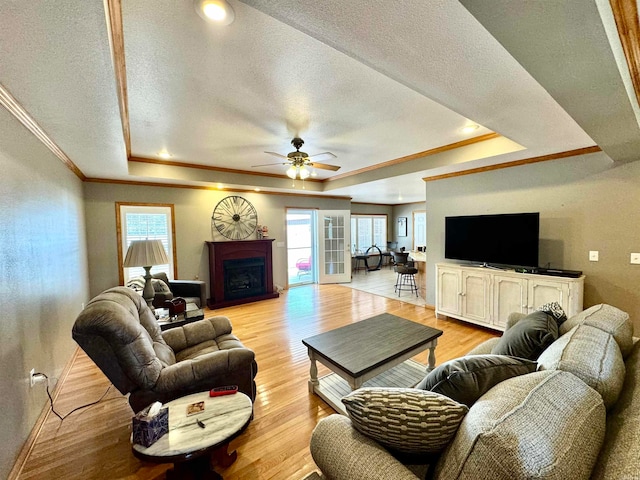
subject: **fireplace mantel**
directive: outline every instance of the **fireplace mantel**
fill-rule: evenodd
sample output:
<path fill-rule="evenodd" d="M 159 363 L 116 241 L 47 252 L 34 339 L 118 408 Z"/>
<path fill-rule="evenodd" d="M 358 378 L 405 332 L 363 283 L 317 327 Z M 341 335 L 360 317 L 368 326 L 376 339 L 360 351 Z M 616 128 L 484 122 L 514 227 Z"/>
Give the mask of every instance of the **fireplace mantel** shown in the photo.
<path fill-rule="evenodd" d="M 210 296 L 207 300 L 207 306 L 211 309 L 253 302 L 278 297 L 278 293 L 274 292 L 272 268 L 272 243 L 274 239 L 263 239 L 259 240 L 207 242 L 209 252 Z M 225 282 L 224 271 L 225 261 L 228 265 L 236 263 L 242 264 L 241 260 L 264 259 L 264 265 L 262 281 L 263 291 L 259 293 L 251 292 L 250 296 L 239 298 L 237 294 L 231 295 L 225 292 Z"/>

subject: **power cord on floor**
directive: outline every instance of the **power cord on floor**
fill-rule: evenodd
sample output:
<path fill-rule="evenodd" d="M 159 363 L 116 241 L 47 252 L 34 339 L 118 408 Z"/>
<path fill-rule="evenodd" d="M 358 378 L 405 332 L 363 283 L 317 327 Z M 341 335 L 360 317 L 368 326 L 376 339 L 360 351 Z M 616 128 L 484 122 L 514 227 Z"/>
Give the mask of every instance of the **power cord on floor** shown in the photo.
<path fill-rule="evenodd" d="M 77 411 L 94 405 L 98 403 L 103 400 L 108 393 L 111 388 L 111 384 L 107 389 L 103 395 L 96 401 L 75 408 L 63 416 L 54 410 L 53 399 L 49 389 L 49 379 L 47 375 L 43 373 L 38 372 L 33 374 L 34 377 L 41 376 L 46 379 L 46 390 L 48 397 L 50 401 L 51 411 L 62 421 L 66 418 L 73 413 Z"/>

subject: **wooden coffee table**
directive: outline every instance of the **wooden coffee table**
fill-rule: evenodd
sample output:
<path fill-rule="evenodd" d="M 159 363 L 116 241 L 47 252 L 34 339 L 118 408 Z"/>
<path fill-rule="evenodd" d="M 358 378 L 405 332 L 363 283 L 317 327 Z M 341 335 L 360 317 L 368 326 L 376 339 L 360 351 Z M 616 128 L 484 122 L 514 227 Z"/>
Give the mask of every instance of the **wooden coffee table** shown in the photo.
<path fill-rule="evenodd" d="M 148 448 L 138 444 L 132 444 L 133 454 L 140 459 L 156 463 L 174 463 L 174 469 L 167 471 L 167 480 L 188 478 L 207 479 L 222 479 L 220 475 L 212 469 L 212 465 L 229 466 L 234 462 L 237 456 L 237 452 L 228 453 L 229 442 L 240 434 L 249 424 L 253 411 L 253 406 L 249 397 L 242 393 L 211 398 L 208 391 L 182 397 L 165 404 L 169 409 L 169 432 Z M 187 405 L 200 401 L 206 402 L 204 412 L 190 416 L 186 415 Z M 205 425 L 204 429 L 198 425 L 197 419 Z"/>
<path fill-rule="evenodd" d="M 322 398 L 337 411 L 346 414 L 341 399 L 351 391 L 364 386 L 411 387 L 420 381 L 427 373 L 435 367 L 435 351 L 437 339 L 444 332 L 433 328 L 389 314 L 383 314 L 301 340 L 308 349 L 308 353 L 311 363 L 309 385 L 309 390 Z M 429 348 L 428 367 L 409 359 L 419 353 Z M 333 373 L 318 379 L 317 361 L 329 368 Z"/>

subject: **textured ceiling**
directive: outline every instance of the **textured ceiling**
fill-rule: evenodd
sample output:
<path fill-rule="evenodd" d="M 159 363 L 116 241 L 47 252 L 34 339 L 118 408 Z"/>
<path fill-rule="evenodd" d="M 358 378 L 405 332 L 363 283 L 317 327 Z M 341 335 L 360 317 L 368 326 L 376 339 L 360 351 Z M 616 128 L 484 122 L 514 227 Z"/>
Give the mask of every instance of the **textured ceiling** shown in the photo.
<path fill-rule="evenodd" d="M 177 183 L 302 192 L 300 181 L 293 187 L 278 159 L 263 152 L 289 153 L 293 136 L 303 137 L 308 154 L 332 151 L 338 158 L 322 161 L 342 167 L 336 172 L 318 170 L 316 178 L 325 182 L 305 182 L 306 193 L 350 196 L 356 201 L 396 204 L 424 200 L 424 177 L 593 146 L 597 143 L 612 147 L 605 151 L 614 159 L 618 140 L 593 118 L 598 113 L 575 105 L 586 106 L 614 83 L 617 96 L 611 111 L 616 114 L 629 97 L 616 86 L 621 78 L 596 8 L 566 7 L 561 13 L 570 26 L 538 46 L 535 39 L 550 36 L 536 27 L 542 16 L 528 19 L 514 1 L 490 2 L 419 1 L 393 2 L 377 0 L 324 1 L 298 0 L 230 0 L 237 17 L 228 27 L 213 27 L 197 15 L 190 0 L 126 0 L 122 8 L 131 156 L 155 159 L 165 149 L 171 153 L 170 165 L 128 162 L 103 2 L 0 0 L 0 82 L 88 178 Z M 566 87 L 574 80 L 544 60 L 544 52 L 555 49 L 555 54 L 570 52 L 569 63 L 607 66 L 598 78 L 577 93 Z M 427 156 L 415 155 L 469 139 L 460 129 L 469 122 L 481 125 L 470 137 L 496 132 L 497 138 Z M 600 49 L 574 48 L 582 36 L 576 25 L 591 32 L 589 41 Z M 516 34 L 525 31 L 530 49 L 522 49 Z M 276 162 L 270 168 L 252 166 Z"/>

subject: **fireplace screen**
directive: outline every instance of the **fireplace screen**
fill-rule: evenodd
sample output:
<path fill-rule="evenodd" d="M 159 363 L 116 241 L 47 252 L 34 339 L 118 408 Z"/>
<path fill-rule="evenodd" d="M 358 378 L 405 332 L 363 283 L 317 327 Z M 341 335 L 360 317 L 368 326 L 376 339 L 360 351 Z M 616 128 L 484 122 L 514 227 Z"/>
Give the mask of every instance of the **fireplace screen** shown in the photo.
<path fill-rule="evenodd" d="M 224 300 L 231 300 L 259 295 L 266 293 L 265 276 L 265 261 L 264 257 L 257 257 L 255 258 L 250 258 L 230 260 L 224 260 L 223 264 L 224 286 Z"/>

